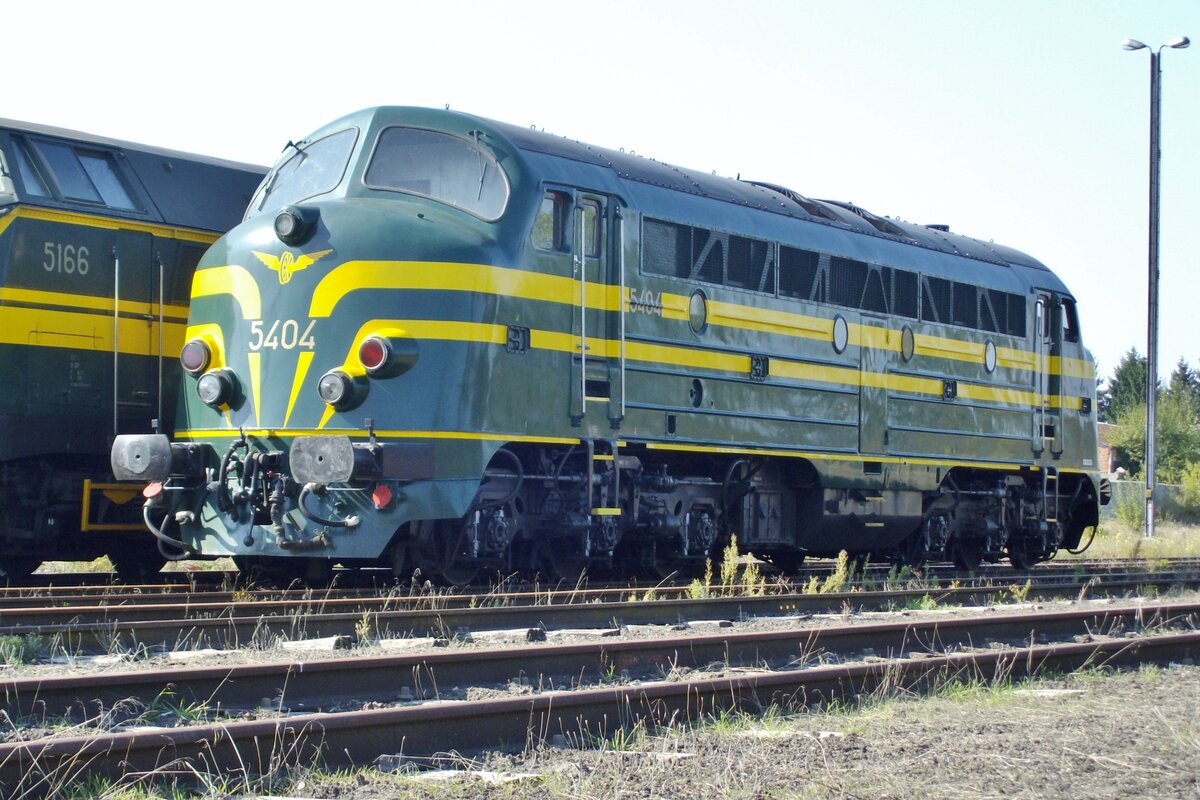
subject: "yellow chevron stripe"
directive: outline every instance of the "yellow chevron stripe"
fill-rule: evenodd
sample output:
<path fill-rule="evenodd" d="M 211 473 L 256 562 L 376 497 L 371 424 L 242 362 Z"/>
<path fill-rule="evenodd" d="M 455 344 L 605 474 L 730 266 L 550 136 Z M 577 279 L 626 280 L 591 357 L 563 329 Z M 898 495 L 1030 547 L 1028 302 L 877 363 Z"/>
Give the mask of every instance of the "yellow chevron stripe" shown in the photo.
<path fill-rule="evenodd" d="M 261 421 L 261 398 L 262 394 L 261 387 L 261 353 L 257 352 L 247 353 L 248 368 L 250 375 L 252 401 L 254 408 L 256 422 Z"/>
<path fill-rule="evenodd" d="M 261 319 L 261 296 L 258 285 L 252 274 L 242 266 L 235 265 L 199 269 L 194 273 L 191 292 L 193 303 L 197 298 L 219 295 L 231 295 L 240 305 L 243 319 Z"/>
<path fill-rule="evenodd" d="M 349 261 L 331 270 L 319 283 L 312 295 L 309 317 L 327 317 L 344 297 L 354 291 L 369 289 L 420 289 L 474 292 L 575 305 L 579 304 L 579 282 L 569 277 L 548 275 L 523 269 L 515 269 L 476 264 L 429 262 Z M 619 287 L 589 282 L 587 288 L 587 304 L 589 308 L 613 312 L 621 307 Z"/>
<path fill-rule="evenodd" d="M 302 351 L 299 355 L 296 372 L 295 372 L 284 419 L 284 426 L 286 427 L 289 421 L 300 390 L 311 364 L 314 355 L 314 351 Z"/>

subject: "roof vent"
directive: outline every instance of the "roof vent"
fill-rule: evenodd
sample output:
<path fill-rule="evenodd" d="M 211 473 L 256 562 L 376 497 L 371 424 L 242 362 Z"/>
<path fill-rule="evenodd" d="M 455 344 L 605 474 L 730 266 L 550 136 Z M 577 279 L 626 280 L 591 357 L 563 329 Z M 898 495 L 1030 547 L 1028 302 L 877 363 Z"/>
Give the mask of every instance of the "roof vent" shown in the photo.
<path fill-rule="evenodd" d="M 934 230 L 942 232 L 950 232 L 950 226 L 947 224 L 928 224 L 923 227 Z"/>

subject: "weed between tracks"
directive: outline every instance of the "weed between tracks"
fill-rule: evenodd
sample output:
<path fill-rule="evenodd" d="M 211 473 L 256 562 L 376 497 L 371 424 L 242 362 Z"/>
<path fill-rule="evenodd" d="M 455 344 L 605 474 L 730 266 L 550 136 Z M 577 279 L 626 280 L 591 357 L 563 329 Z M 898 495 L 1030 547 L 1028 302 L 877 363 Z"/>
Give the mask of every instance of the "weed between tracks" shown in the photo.
<path fill-rule="evenodd" d="M 1116 673 L 1098 667 L 1068 676 L 1043 675 L 1034 679 L 986 678 L 968 673 L 942 676 L 920 693 L 893 685 L 798 712 L 783 705 L 771 705 L 757 713 L 735 710 L 715 712 L 695 724 L 669 724 L 656 730 L 642 723 L 613 732 L 585 731 L 557 747 L 541 747 L 516 755 L 493 755 L 477 759 L 447 755 L 434 763 L 457 771 L 428 775 L 418 759 L 387 775 L 372 767 L 331 773 L 309 772 L 278 788 L 283 793 L 318 798 L 505 798 L 509 800 L 598 797 L 731 798 L 1006 797 L 1099 798 L 1194 796 L 1200 787 L 1200 728 L 1191 711 L 1200 695 L 1200 669 L 1193 667 L 1152 668 Z"/>
<path fill-rule="evenodd" d="M 1058 557 L 1065 561 L 1075 558 L 1092 559 L 1140 559 L 1157 560 L 1173 558 L 1200 558 L 1200 526 L 1164 521 L 1157 523 L 1155 539 L 1146 539 L 1141 525 L 1144 508 L 1143 504 L 1135 504 L 1136 518 L 1131 524 L 1119 520 L 1102 522 L 1090 547 L 1083 553 L 1076 555 L 1063 553 Z"/>
<path fill-rule="evenodd" d="M 714 584 L 713 559 L 707 559 L 705 565 L 705 574 L 703 579 L 694 579 L 688 587 L 688 596 L 692 599 L 705 599 L 710 597 L 731 596 L 763 596 L 767 590 L 767 581 L 761 573 L 757 562 L 752 560 L 744 560 L 739 552 L 737 536 L 732 536 L 729 544 L 723 551 L 719 566 L 719 584 Z"/>
<path fill-rule="evenodd" d="M 993 678 L 967 667 L 930 674 L 916 681 L 905 679 L 896 667 L 883 666 L 873 681 L 831 694 L 798 694 L 787 698 L 739 694 L 733 704 L 708 709 L 698 724 L 650 708 L 646 716 L 628 716 L 563 734 L 562 744 L 575 754 L 569 760 L 595 766 L 582 774 L 566 771 L 542 776 L 531 787 L 487 795 L 504 797 L 613 796 L 590 784 L 592 774 L 612 774 L 635 784 L 641 774 L 613 773 L 604 758 L 638 763 L 647 770 L 665 761 L 687 774 L 693 758 L 726 752 L 715 746 L 738 736 L 773 741 L 780 737 L 808 742 L 812 737 L 804 725 L 819 717 L 822 731 L 839 733 L 837 738 L 864 737 L 867 727 L 855 727 L 853 720 L 870 720 L 893 707 L 908 708 L 930 694 L 934 701 L 999 707 L 1006 705 L 1006 691 L 1016 686 L 1005 669 Z M 318 797 L 331 796 L 310 791 L 330 779 L 305 769 L 297 779 L 295 766 L 311 762 L 314 744 L 303 744 L 292 734 L 269 746 L 268 763 L 261 777 L 250 777 L 262 767 L 247 765 L 236 775 L 217 778 L 204 770 L 205 754 L 127 778 L 127 783 L 108 787 L 90 781 L 73 787 L 64 779 L 78 773 L 82 765 L 61 768 L 40 784 L 56 795 L 78 797 L 114 794 L 132 784 L 149 782 L 159 789 L 137 789 L 127 797 L 177 795 L 185 785 L 204 797 L 276 789 Z M 204 704 L 180 703 L 174 695 L 164 695 L 142 709 L 113 709 L 113 717 L 121 710 L 140 724 L 182 724 L 214 713 Z M 727 796 L 701 789 L 705 786 L 724 786 L 736 796 L 750 796 L 715 774 L 693 774 L 697 795 L 683 794 L 684 786 L 655 785 L 653 796 Z M 527 770 L 552 762 L 558 750 L 534 747 L 524 755 L 499 762 Z M 614 666 L 598 678 L 598 683 L 629 682 Z M 465 778 L 460 795 L 453 792 L 446 796 L 475 796 L 481 787 Z M 531 741 L 544 741 L 549 731 L 531 732 Z M 805 762 L 793 766 L 802 777 L 811 767 Z M 397 796 L 429 796 L 409 787 L 414 793 Z M 846 788 L 835 781 L 818 785 Z M 812 653 L 800 657 L 806 663 L 815 659 Z M 836 746 L 818 735 L 815 742 Z M 392 796 L 390 791 L 362 797 Z M 374 775 L 366 784 L 378 786 Z M 719 670 L 731 665 L 711 665 Z M 341 792 L 337 797 L 356 797 Z M 752 750 L 742 742 L 743 751 Z"/>

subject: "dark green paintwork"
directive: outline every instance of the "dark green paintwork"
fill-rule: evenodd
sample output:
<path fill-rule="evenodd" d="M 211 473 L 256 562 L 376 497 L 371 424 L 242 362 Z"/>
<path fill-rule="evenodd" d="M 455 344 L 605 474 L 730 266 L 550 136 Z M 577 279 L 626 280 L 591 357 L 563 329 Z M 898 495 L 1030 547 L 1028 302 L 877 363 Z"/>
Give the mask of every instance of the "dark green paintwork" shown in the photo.
<path fill-rule="evenodd" d="M 919 334 L 982 343 L 989 335 L 999 348 L 1033 349 L 1033 290 L 1042 287 L 1053 297 L 1070 296 L 1055 276 L 1025 257 L 1014 267 L 927 251 L 884 237 L 870 237 L 622 179 L 612 168 L 517 147 L 509 137 L 512 129 L 462 114 L 416 109 L 381 109 L 360 113 L 324 128 L 319 135 L 356 125 L 359 140 L 340 187 L 303 203 L 321 214 L 316 233 L 293 252 L 334 251 L 283 283 L 249 251 L 283 252 L 271 229 L 273 213 L 264 213 L 236 229 L 205 255 L 200 269 L 239 265 L 253 274 L 262 297 L 263 323 L 291 319 L 307 325 L 313 288 L 334 269 L 350 260 L 485 264 L 571 277 L 571 254 L 538 252 L 529 241 L 534 218 L 546 185 L 598 198 L 607 209 L 605 252 L 584 264 L 590 282 L 619 282 L 615 212 L 622 210 L 626 286 L 684 296 L 701 286 L 711 300 L 828 319 L 839 313 L 850 323 L 898 330 L 906 322 Z M 371 381 L 364 404 L 333 416 L 322 432 L 349 431 L 359 441 L 370 418 L 386 443 L 388 430 L 495 435 L 490 440 L 430 438 L 437 450 L 435 480 L 392 485 L 399 502 L 380 513 L 371 509 L 365 492 L 335 493 L 341 505 L 318 503 L 324 514 L 363 516 L 360 527 L 331 533 L 331 545 L 314 553 L 333 558 L 376 558 L 403 522 L 459 516 L 466 510 L 491 454 L 509 437 L 618 438 L 636 455 L 649 443 L 807 452 L 825 487 L 935 491 L 953 465 L 1006 463 L 1014 471 L 1039 465 L 1079 471 L 1097 484 L 1095 419 L 1069 410 L 1056 419 L 1061 453 L 1034 447 L 1032 408 L 907 392 L 770 377 L 763 384 L 726 371 L 629 361 L 623 375 L 616 361 L 589 357 L 589 378 L 610 381 L 611 401 L 591 404 L 579 424 L 579 366 L 569 353 L 538 349 L 517 355 L 496 344 L 419 338 L 416 366 L 400 377 Z M 682 221 L 968 280 L 968 268 L 982 283 L 1030 295 L 1027 339 L 911 320 L 896 320 L 749 291 L 641 274 L 639 236 L 642 216 Z M 571 304 L 450 290 L 363 290 L 346 295 L 331 317 L 315 320 L 313 361 L 286 428 L 313 430 L 326 409 L 316 392 L 316 378 L 342 363 L 362 322 L 376 318 L 483 323 L 578 334 L 579 316 Z M 487 146 L 507 171 L 512 191 L 506 214 L 493 224 L 424 198 L 365 189 L 359 182 L 375 136 L 387 124 L 406 124 L 459 134 L 482 129 Z M 903 364 L 899 352 L 851 347 L 837 354 L 829 341 L 717 326 L 696 335 L 686 321 L 628 312 L 624 318 L 627 342 L 664 344 L 880 373 L 1031 391 L 1036 377 L 1030 370 L 1002 366 L 989 376 L 981 363 L 923 355 Z M 260 419 L 249 399 L 235 405 L 226 418 L 197 400 L 193 379 L 186 379 L 180 415 L 193 440 L 212 444 L 212 468 L 238 428 L 282 430 L 300 350 L 275 350 L 262 353 Z M 183 529 L 184 540 L 206 554 L 284 554 L 266 529 L 215 512 L 199 492 L 190 496 L 198 522 Z M 216 323 L 223 333 L 229 364 L 248 394 L 250 324 L 231 295 L 212 295 L 192 301 L 191 325 Z M 618 337 L 620 314 L 587 311 L 588 336 Z M 1095 398 L 1092 378 L 1065 377 L 1060 380 L 1064 397 Z M 290 435 L 285 431 L 268 439 L 251 438 L 255 449 L 287 451 Z M 1061 356 L 1091 361 L 1080 343 L 1061 342 Z M 298 529 L 317 530 L 293 508 L 287 516 Z M 623 380 L 627 407 L 618 427 L 619 397 Z M 704 401 L 695 408 L 692 393 L 699 379 Z M 668 436 L 668 416 L 675 416 L 675 433 Z"/>

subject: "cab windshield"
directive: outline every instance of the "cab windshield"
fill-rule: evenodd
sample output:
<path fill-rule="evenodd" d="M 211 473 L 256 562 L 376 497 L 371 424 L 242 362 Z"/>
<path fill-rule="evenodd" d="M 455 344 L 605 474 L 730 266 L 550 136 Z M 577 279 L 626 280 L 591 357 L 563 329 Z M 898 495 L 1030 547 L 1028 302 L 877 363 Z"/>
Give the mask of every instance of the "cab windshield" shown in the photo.
<path fill-rule="evenodd" d="M 247 210 L 246 220 L 260 213 L 280 208 L 332 190 L 340 183 L 357 136 L 357 129 L 348 129 L 311 142 L 302 142 L 298 145 L 290 143 L 284 156 L 263 182 Z"/>
<path fill-rule="evenodd" d="M 418 195 L 453 206 L 488 221 L 494 221 L 503 214 L 509 194 L 508 178 L 496 160 L 480 141 L 480 134 L 476 132 L 468 139 L 434 131 L 403 127 L 389 127 L 382 132 L 364 177 L 364 182 L 368 187 Z"/>

